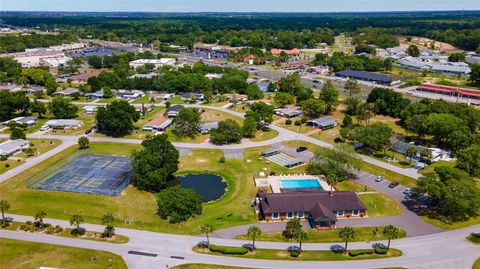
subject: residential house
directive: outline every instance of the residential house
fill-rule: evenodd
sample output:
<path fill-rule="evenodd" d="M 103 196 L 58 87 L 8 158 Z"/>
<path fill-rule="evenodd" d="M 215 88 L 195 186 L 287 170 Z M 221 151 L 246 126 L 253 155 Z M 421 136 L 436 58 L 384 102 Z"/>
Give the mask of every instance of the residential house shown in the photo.
<path fill-rule="evenodd" d="M 295 218 L 305 219 L 309 220 L 316 229 L 335 229 L 338 219 L 351 218 L 360 218 L 367 217 L 367 208 L 355 192 L 349 191 L 341 191 L 295 192 L 273 193 L 268 193 L 261 188 L 257 193 L 255 201 L 255 207 L 261 220 L 266 221 L 285 221 Z"/>
<path fill-rule="evenodd" d="M 157 117 L 148 122 L 145 126 L 144 124 L 143 130 L 148 132 L 159 131 L 157 132 L 164 131 L 173 124 L 173 120 L 162 116 L 161 117 Z"/>
<path fill-rule="evenodd" d="M 248 100 L 248 96 L 244 94 L 228 93 L 223 94 L 223 95 L 226 99 L 228 102 L 237 103 L 243 102 Z"/>
<path fill-rule="evenodd" d="M 148 95 L 151 97 L 149 98 L 153 98 L 157 101 L 167 101 L 175 97 L 175 93 L 155 93 Z"/>
<path fill-rule="evenodd" d="M 34 86 L 34 87 L 26 89 L 25 92 L 28 94 L 34 94 L 42 92 L 45 90 L 45 87 L 41 86 Z"/>
<path fill-rule="evenodd" d="M 101 90 L 94 92 L 90 93 L 86 93 L 85 96 L 86 99 L 102 99 L 104 96 L 103 90 Z"/>
<path fill-rule="evenodd" d="M 183 105 L 172 105 L 166 109 L 165 114 L 168 117 L 176 117 L 181 109 L 185 108 L 184 107 Z"/>
<path fill-rule="evenodd" d="M 284 108 L 279 108 L 275 109 L 275 114 L 281 117 L 289 118 L 293 118 L 302 116 L 303 115 L 303 111 L 300 108 L 296 107 L 288 107 Z"/>
<path fill-rule="evenodd" d="M 74 95 L 75 94 L 80 93 L 78 89 L 72 88 L 68 88 L 63 91 L 57 92 L 55 92 L 51 95 L 58 96 L 69 97 Z"/>
<path fill-rule="evenodd" d="M 29 143 L 27 140 L 21 139 L 17 139 L 15 140 L 9 140 L 2 143 L 0 143 L 0 156 L 9 157 L 14 155 L 29 147 Z"/>
<path fill-rule="evenodd" d="M 44 126 L 48 126 L 49 128 L 56 129 L 76 129 L 82 126 L 83 124 L 83 122 L 79 120 L 67 119 L 54 119 L 46 122 Z"/>
<path fill-rule="evenodd" d="M 203 134 L 209 133 L 212 129 L 218 128 L 218 122 L 206 122 L 208 123 L 204 123 L 199 126 L 199 131 Z"/>
<path fill-rule="evenodd" d="M 335 118 L 331 116 L 323 116 L 325 117 L 316 118 L 318 119 L 309 120 L 305 123 L 309 126 L 312 126 L 317 128 L 324 129 L 332 128 L 338 125 Z"/>
<path fill-rule="evenodd" d="M 84 113 L 89 114 L 95 114 L 98 108 L 99 107 L 94 105 L 92 106 L 84 106 L 82 109 Z"/>
<path fill-rule="evenodd" d="M 3 122 L 2 125 L 7 126 L 8 126 L 10 122 L 16 122 L 14 123 L 18 126 L 22 126 L 25 125 L 29 127 L 33 126 L 33 125 L 37 124 L 38 120 L 38 118 L 33 116 L 27 116 L 25 117 L 19 117 Z"/>
<path fill-rule="evenodd" d="M 181 95 L 181 99 L 185 101 L 189 101 L 194 100 L 200 102 L 202 102 L 206 100 L 203 94 L 199 93 L 182 93 Z"/>
<path fill-rule="evenodd" d="M 117 94 L 117 98 L 126 100 L 128 101 L 137 99 L 144 96 L 146 94 L 142 91 L 136 90 L 118 90 L 116 96 Z"/>
<path fill-rule="evenodd" d="M 429 148 L 424 146 L 418 145 L 412 144 L 414 143 L 409 143 L 402 141 L 398 141 L 394 143 L 393 142 L 391 149 L 395 152 L 405 155 L 407 155 L 408 149 L 413 146 L 416 150 L 416 156 L 412 159 L 420 160 L 421 158 L 421 154 L 426 150 L 430 150 L 432 154 L 432 156 L 430 159 L 431 162 L 436 162 L 442 160 L 450 160 L 450 152 L 448 151 L 437 148 Z"/>

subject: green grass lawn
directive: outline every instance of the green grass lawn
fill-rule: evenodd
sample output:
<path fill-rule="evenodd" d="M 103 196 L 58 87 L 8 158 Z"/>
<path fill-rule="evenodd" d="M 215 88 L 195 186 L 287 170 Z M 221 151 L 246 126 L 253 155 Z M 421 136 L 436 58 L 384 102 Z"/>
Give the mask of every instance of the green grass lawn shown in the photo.
<path fill-rule="evenodd" d="M 278 135 L 278 131 L 272 129 L 268 129 L 267 131 L 260 130 L 256 132 L 255 137 L 249 139 L 252 141 L 256 142 L 268 140 L 273 138 L 277 136 Z"/>
<path fill-rule="evenodd" d="M 38 268 L 42 266 L 61 268 L 97 268 L 101 269 L 106 268 L 116 268 L 120 269 L 127 268 L 127 266 L 121 257 L 110 252 L 55 245 L 22 241 L 2 238 L 0 240 L 0 249 L 5 250 L 0 252 L 0 268 Z"/>
<path fill-rule="evenodd" d="M 131 102 L 134 104 L 150 104 L 151 102 L 151 100 L 148 94 L 145 95 L 139 98 L 134 100 L 134 101 Z"/>
<path fill-rule="evenodd" d="M 22 164 L 25 161 L 19 160 L 14 160 L 8 159 L 4 161 L 0 161 L 0 174 L 2 174 L 9 170 L 14 168 Z"/>
<path fill-rule="evenodd" d="M 402 255 L 402 251 L 395 249 L 390 249 L 388 253 L 384 255 L 375 254 L 359 255 L 361 256 L 351 257 L 347 254 L 339 253 L 335 253 L 329 250 L 303 251 L 299 257 L 291 257 L 289 252 L 287 250 L 267 249 L 257 249 L 253 252 L 249 252 L 244 255 L 239 255 L 223 254 L 216 252 L 206 251 L 197 247 L 195 247 L 192 249 L 196 252 L 204 254 L 220 256 L 225 256 L 243 258 L 259 259 L 278 260 L 301 261 L 350 261 L 354 260 L 377 259 L 385 258 L 398 257 Z"/>
<path fill-rule="evenodd" d="M 419 173 L 424 174 L 431 173 L 429 172 L 434 172 L 434 170 L 436 167 L 443 166 L 454 167 L 456 164 L 456 162 L 439 161 L 434 163 L 433 163 L 430 165 L 429 165 L 423 169 L 419 171 Z"/>
<path fill-rule="evenodd" d="M 398 203 L 386 195 L 379 193 L 375 194 L 360 194 L 359 196 L 367 208 L 367 212 L 368 216 L 372 217 L 383 216 L 394 216 L 402 214 L 402 209 Z"/>
<path fill-rule="evenodd" d="M 246 149 L 244 153 L 244 159 L 230 159 L 223 163 L 218 162 L 224 153 L 219 150 L 194 150 L 187 156 L 181 157 L 179 171 L 210 171 L 222 174 L 229 183 L 227 194 L 219 200 L 205 204 L 201 215 L 181 224 L 171 224 L 156 215 L 157 207 L 153 193 L 141 191 L 130 185 L 117 197 L 108 196 L 29 189 L 27 183 L 32 183 L 41 175 L 49 172 L 49 167 L 56 167 L 63 163 L 67 157 L 79 151 L 76 145 L 72 147 L 14 177 L 0 185 L 0 196 L 11 204 L 10 213 L 28 215 L 32 216 L 37 210 L 45 210 L 49 218 L 69 220 L 72 214 L 78 213 L 82 214 L 86 222 L 100 224 L 102 216 L 107 213 L 113 213 L 117 221 L 115 225 L 119 227 L 127 227 L 154 231 L 187 234 L 197 234 L 201 225 L 205 223 L 211 223 L 217 229 L 258 222 L 251 204 L 257 190 L 252 181 L 252 177 L 258 172 L 266 168 L 267 172 L 286 173 L 287 169 L 278 165 L 259 160 L 259 153 L 268 147 Z M 91 143 L 91 148 L 84 153 L 123 156 L 129 156 L 133 150 L 142 147 L 138 145 L 107 143 Z M 288 172 L 303 172 L 305 168 L 299 167 Z M 125 224 L 125 220 L 129 220 L 131 224 Z"/>
<path fill-rule="evenodd" d="M 472 269 L 480 269 L 480 256 L 474 263 L 472 266 Z"/>
<path fill-rule="evenodd" d="M 307 231 L 309 238 L 308 243 L 327 243 L 344 242 L 339 236 L 339 229 L 335 230 L 309 230 Z M 354 227 L 356 235 L 352 242 L 365 242 L 381 240 L 389 240 L 382 235 L 382 228 L 379 229 L 380 233 L 380 237 L 378 239 L 375 235 L 375 227 Z M 282 232 L 265 232 L 255 240 L 259 241 L 282 242 L 297 242 L 293 239 L 286 239 L 282 234 Z M 250 240 L 252 239 L 245 235 L 241 235 L 236 237 L 236 239 Z M 406 236 L 406 232 L 401 229 L 399 238 L 402 238 Z"/>
<path fill-rule="evenodd" d="M 367 186 L 365 186 L 353 180 L 347 180 L 340 182 L 335 185 L 335 189 L 341 191 L 345 191 L 364 192 L 374 192 L 375 190 Z"/>
<path fill-rule="evenodd" d="M 456 222 L 450 223 L 448 224 L 440 220 L 436 219 L 430 218 L 427 216 L 421 216 L 421 219 L 429 223 L 442 229 L 449 230 L 464 228 L 469 226 L 476 225 L 480 224 L 480 216 L 470 218 L 469 220 L 461 222 Z"/>

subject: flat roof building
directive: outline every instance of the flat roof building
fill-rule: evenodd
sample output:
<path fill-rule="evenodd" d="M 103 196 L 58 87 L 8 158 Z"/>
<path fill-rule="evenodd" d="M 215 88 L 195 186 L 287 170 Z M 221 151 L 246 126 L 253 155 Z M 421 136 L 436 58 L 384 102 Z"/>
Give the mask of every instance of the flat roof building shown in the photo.
<path fill-rule="evenodd" d="M 303 115 L 303 111 L 300 108 L 296 107 L 289 107 L 287 108 L 279 108 L 275 109 L 275 114 L 282 117 L 289 118 L 299 117 Z"/>
<path fill-rule="evenodd" d="M 102 99 L 104 96 L 103 90 L 101 90 L 91 93 L 87 93 L 85 94 L 85 98 L 90 99 Z"/>
<path fill-rule="evenodd" d="M 3 122 L 2 124 L 6 126 L 11 122 L 15 122 L 17 126 L 20 126 L 26 124 L 27 126 L 31 126 L 35 125 L 38 121 L 38 118 L 33 116 L 29 116 L 25 117 L 19 117 Z"/>
<path fill-rule="evenodd" d="M 62 96 L 67 97 L 72 96 L 74 94 L 79 93 L 79 90 L 74 88 L 68 88 L 63 91 L 58 92 L 54 92 L 52 95 L 58 96 Z"/>
<path fill-rule="evenodd" d="M 128 64 L 133 68 L 136 69 L 147 64 L 152 64 L 155 66 L 155 70 L 156 69 L 160 68 L 166 65 L 174 66 L 176 62 L 175 58 L 163 58 L 159 59 L 140 59 L 132 61 Z"/>
<path fill-rule="evenodd" d="M 384 85 L 390 85 L 399 83 L 400 81 L 398 78 L 390 76 L 391 75 L 373 73 L 355 70 L 344 70 L 335 73 L 336 76 L 346 78 L 351 78 L 364 81 L 372 82 Z"/>
<path fill-rule="evenodd" d="M 218 122 L 208 122 L 206 123 L 202 123 L 199 127 L 200 132 L 203 134 L 209 133 L 212 129 L 218 128 Z"/>
<path fill-rule="evenodd" d="M 168 117 L 176 117 L 178 115 L 179 111 L 183 109 L 185 107 L 182 105 L 173 105 L 166 109 L 165 114 Z"/>

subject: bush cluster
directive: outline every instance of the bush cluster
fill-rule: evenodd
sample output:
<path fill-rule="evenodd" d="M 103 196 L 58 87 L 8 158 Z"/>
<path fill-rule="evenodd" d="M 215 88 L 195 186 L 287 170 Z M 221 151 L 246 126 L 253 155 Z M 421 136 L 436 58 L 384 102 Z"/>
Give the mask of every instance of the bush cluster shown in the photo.
<path fill-rule="evenodd" d="M 299 256 L 300 256 L 300 251 L 298 250 L 292 250 L 291 252 L 290 250 L 290 255 L 291 257 L 295 257 L 295 258 Z"/>
<path fill-rule="evenodd" d="M 349 253 L 349 256 L 353 257 L 363 255 L 369 254 L 373 254 L 374 252 L 374 250 L 372 249 L 359 249 L 355 250 L 349 250 L 348 255 Z"/>
<path fill-rule="evenodd" d="M 210 245 L 210 251 L 216 252 L 224 254 L 241 255 L 243 255 L 247 253 L 248 251 L 248 249 L 244 247 L 233 247 L 221 246 L 213 245 L 214 244 Z"/>
<path fill-rule="evenodd" d="M 475 243 L 480 243 L 480 233 L 473 233 L 467 238 L 471 241 Z"/>

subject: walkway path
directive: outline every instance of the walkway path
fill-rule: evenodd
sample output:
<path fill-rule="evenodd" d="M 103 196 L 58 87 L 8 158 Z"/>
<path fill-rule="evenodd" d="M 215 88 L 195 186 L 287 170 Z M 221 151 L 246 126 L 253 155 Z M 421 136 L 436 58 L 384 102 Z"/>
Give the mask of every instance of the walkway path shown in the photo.
<path fill-rule="evenodd" d="M 402 250 L 404 255 L 396 258 L 339 262 L 298 262 L 261 260 L 205 255 L 195 253 L 190 249 L 205 238 L 201 237 L 158 233 L 121 228 L 116 229 L 117 233 L 127 236 L 131 239 L 127 244 L 116 244 L 68 238 L 32 233 L 0 230 L 0 237 L 70 246 L 109 251 L 122 256 L 130 268 L 163 268 L 167 265 L 171 266 L 186 263 L 200 263 L 228 265 L 256 268 L 290 268 L 299 267 L 308 269 L 327 268 L 335 269 L 340 268 L 355 268 L 362 269 L 406 266 L 411 269 L 417 268 L 448 269 L 453 268 L 464 269 L 470 269 L 474 261 L 480 254 L 480 245 L 475 245 L 465 240 L 468 235 L 479 230 L 480 224 L 464 229 L 396 240 L 392 241 L 392 246 Z M 293 244 L 290 243 L 269 242 L 257 242 L 257 248 L 285 249 Z M 211 242 L 219 245 L 238 246 L 250 242 L 238 240 L 212 238 Z M 329 250 L 333 244 L 304 244 L 304 250 Z M 159 254 L 158 257 L 146 257 L 128 254 L 130 250 Z M 351 249 L 371 247 L 371 243 L 361 242 L 349 243 Z M 68 221 L 46 219 L 45 222 L 65 227 L 69 227 Z M 85 224 L 81 226 L 89 230 L 102 231 L 104 226 Z M 29 216 L 7 215 L 17 221 L 33 220 Z M 178 256 L 184 259 L 175 259 L 170 256 Z"/>

